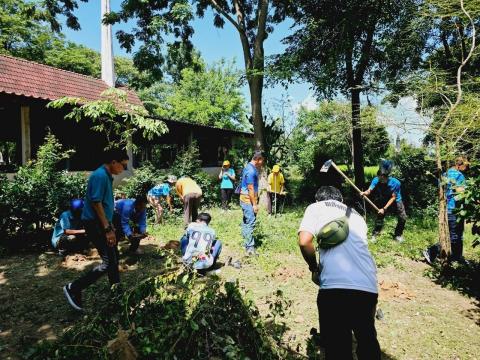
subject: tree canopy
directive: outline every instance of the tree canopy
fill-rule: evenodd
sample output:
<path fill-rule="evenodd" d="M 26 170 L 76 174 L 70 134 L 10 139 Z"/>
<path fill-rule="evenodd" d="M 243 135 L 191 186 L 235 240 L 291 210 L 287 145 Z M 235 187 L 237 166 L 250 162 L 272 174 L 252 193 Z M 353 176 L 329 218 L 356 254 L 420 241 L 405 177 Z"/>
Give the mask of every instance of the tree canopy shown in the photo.
<path fill-rule="evenodd" d="M 240 88 L 240 75 L 238 71 L 232 70 L 234 64 L 221 61 L 214 65 L 207 68 L 202 62 L 201 71 L 196 71 L 192 67 L 181 70 L 181 77 L 179 81 L 170 83 L 162 82 L 157 82 L 149 88 L 142 90 L 139 94 L 145 105 L 151 113 L 164 118 L 181 120 L 224 128 L 246 129 L 248 125 L 246 121 L 245 101 Z"/>

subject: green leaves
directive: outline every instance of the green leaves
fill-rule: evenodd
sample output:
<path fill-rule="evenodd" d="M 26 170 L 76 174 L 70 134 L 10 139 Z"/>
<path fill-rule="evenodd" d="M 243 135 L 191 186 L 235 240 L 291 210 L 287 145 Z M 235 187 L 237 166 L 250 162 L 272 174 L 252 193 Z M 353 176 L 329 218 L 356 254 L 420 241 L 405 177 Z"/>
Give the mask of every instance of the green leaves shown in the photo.
<path fill-rule="evenodd" d="M 139 94 L 150 112 L 162 118 L 179 120 L 206 125 L 232 129 L 246 129 L 245 116 L 246 112 L 245 101 L 240 89 L 240 74 L 233 69 L 236 65 L 232 62 L 222 61 L 206 69 L 201 68 L 196 70 L 192 68 L 183 69 L 178 83 L 157 83 L 147 89 L 142 90 Z"/>
<path fill-rule="evenodd" d="M 67 119 L 72 119 L 76 121 L 88 120 L 92 122 L 92 130 L 105 134 L 109 146 L 121 146 L 126 147 L 134 133 L 140 132 L 143 137 L 150 140 L 168 131 L 164 122 L 149 117 L 147 111 L 141 106 L 131 104 L 128 100 L 127 93 L 122 90 L 111 88 L 101 93 L 102 99 L 85 103 L 83 99 L 66 97 L 51 102 L 46 106 L 58 109 L 70 105 L 74 108 L 64 117 Z"/>

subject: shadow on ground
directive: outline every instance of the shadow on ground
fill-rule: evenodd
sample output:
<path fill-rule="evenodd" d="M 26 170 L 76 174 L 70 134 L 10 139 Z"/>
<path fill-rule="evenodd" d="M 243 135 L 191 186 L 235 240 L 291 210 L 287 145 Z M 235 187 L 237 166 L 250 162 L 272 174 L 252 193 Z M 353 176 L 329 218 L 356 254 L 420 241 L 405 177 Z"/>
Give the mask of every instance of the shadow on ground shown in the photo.
<path fill-rule="evenodd" d="M 21 358 L 23 353 L 39 340 L 54 340 L 67 328 L 71 326 L 80 319 L 83 315 L 73 311 L 66 302 L 62 290 L 63 285 L 73 280 L 100 262 L 96 251 L 89 251 L 69 257 L 65 260 L 49 249 L 48 243 L 38 244 L 33 247 L 4 250 L 0 259 L 0 358 L 9 358 L 14 359 Z M 157 257 L 153 254 L 147 254 L 136 257 L 122 257 L 121 278 L 127 287 L 142 281 L 145 277 L 155 275 L 161 271 L 163 259 Z M 105 275 L 96 285 L 85 291 L 84 300 L 86 302 L 87 314 L 106 299 L 109 289 L 108 280 Z M 155 253 L 159 247 L 152 243 L 144 246 L 146 252 Z"/>
<path fill-rule="evenodd" d="M 476 299 L 480 301 L 480 262 L 475 260 L 471 260 L 464 264 L 454 263 L 449 267 L 443 269 L 439 264 L 426 271 L 426 275 L 432 279 L 436 283 L 443 287 L 455 290 L 462 294 Z"/>

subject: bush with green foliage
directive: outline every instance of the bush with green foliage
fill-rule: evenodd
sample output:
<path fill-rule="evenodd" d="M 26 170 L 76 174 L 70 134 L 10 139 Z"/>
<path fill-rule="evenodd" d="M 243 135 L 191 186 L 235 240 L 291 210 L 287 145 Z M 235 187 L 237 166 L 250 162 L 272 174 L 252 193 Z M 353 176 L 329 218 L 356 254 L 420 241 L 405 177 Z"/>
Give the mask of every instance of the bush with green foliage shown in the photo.
<path fill-rule="evenodd" d="M 72 151 L 64 151 L 62 146 L 52 134 L 48 134 L 43 145 L 41 145 L 37 153 L 37 159 L 20 168 L 11 182 L 4 177 L 0 178 L 0 196 L 2 201 L 1 212 L 5 214 L 0 229 L 3 235 L 21 235 L 30 230 L 43 228 L 47 224 L 53 224 L 58 214 L 69 207 L 69 201 L 73 198 L 84 198 L 86 186 L 86 178 L 84 174 L 72 174 L 58 170 L 59 164 L 71 156 Z"/>
<path fill-rule="evenodd" d="M 124 194 L 128 198 L 145 197 L 150 189 L 159 183 L 163 182 L 165 175 L 162 171 L 155 169 L 150 163 L 146 162 L 140 167 L 135 169 L 133 175 L 124 181 L 124 183 L 115 191 Z"/>
<path fill-rule="evenodd" d="M 404 145 L 401 150 L 392 157 L 394 164 L 392 175 L 399 179 L 402 184 L 402 197 L 409 211 L 426 209 L 436 203 L 437 195 L 437 191 L 436 178 L 434 177 L 435 167 L 434 161 L 429 159 L 424 148 L 417 148 L 410 146 Z"/>
<path fill-rule="evenodd" d="M 180 150 L 175 159 L 170 170 L 175 175 L 179 178 L 183 176 L 187 176 L 195 180 L 202 190 L 203 194 L 202 200 L 202 204 L 208 206 L 219 203 L 220 199 L 220 186 L 217 178 L 209 175 L 201 169 L 201 164 L 199 148 L 195 141 L 192 144 Z"/>

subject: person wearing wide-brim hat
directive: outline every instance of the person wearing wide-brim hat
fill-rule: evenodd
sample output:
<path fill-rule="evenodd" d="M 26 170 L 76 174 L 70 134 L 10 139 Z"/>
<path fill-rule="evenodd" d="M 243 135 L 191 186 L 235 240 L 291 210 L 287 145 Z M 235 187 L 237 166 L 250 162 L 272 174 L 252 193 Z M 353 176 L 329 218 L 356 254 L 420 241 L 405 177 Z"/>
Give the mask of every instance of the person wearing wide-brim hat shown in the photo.
<path fill-rule="evenodd" d="M 273 166 L 272 171 L 269 175 L 267 181 L 268 202 L 267 206 L 268 214 L 272 214 L 272 210 L 273 204 L 277 204 L 279 198 L 285 196 L 284 188 L 285 184 L 285 180 L 283 175 L 280 170 L 280 166 L 278 164 Z"/>
<path fill-rule="evenodd" d="M 227 211 L 234 190 L 235 172 L 230 166 L 230 162 L 227 160 L 225 160 L 222 165 L 222 168 L 220 172 L 218 177 L 221 182 L 220 186 L 221 190 L 222 208 Z"/>

